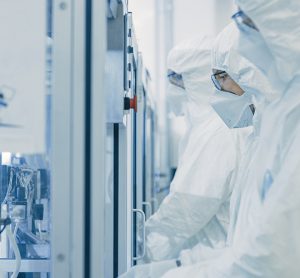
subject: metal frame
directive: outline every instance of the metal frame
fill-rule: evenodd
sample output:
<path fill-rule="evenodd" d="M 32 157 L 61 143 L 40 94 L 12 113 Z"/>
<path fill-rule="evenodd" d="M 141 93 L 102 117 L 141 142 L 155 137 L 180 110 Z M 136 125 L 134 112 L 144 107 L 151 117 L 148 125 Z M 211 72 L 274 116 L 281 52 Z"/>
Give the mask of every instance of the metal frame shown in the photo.
<path fill-rule="evenodd" d="M 145 132 L 144 126 L 144 122 L 145 112 L 144 114 L 146 100 L 144 96 L 143 88 L 142 83 L 142 68 L 143 66 L 141 53 L 138 54 L 137 78 L 137 84 L 136 91 L 138 103 L 137 115 L 137 142 L 136 146 L 137 164 L 136 162 L 137 170 L 136 168 L 137 176 L 137 192 L 136 209 L 143 209 L 143 202 L 145 201 L 143 198 L 143 189 L 145 165 L 144 164 L 144 136 L 145 138 L 144 130 Z"/>
<path fill-rule="evenodd" d="M 53 6 L 54 23 L 53 30 L 54 36 L 53 55 L 53 103 L 52 123 L 52 131 L 53 129 L 52 140 L 53 144 L 52 149 L 52 235 L 51 241 L 52 243 L 52 277 L 68 277 L 71 272 L 70 242 L 71 228 L 71 196 L 70 198 L 72 169 L 71 162 L 74 157 L 72 157 L 72 149 L 73 145 L 72 138 L 72 109 L 71 105 L 72 101 L 72 84 L 73 80 L 72 75 L 72 14 L 73 10 L 72 0 L 67 0 L 62 2 L 54 0 Z"/>
<path fill-rule="evenodd" d="M 92 70 L 92 103 L 91 107 L 92 111 L 92 127 L 91 125 L 92 132 L 91 145 L 92 149 L 91 166 L 92 164 L 91 189 L 91 217 L 92 221 L 91 226 L 91 258 L 90 256 L 91 277 L 95 278 L 100 277 L 104 277 L 104 246 L 105 240 L 104 225 L 105 221 L 104 217 L 105 203 L 105 138 L 106 134 L 105 111 L 104 75 L 104 71 L 106 44 L 106 17 L 105 10 L 106 1 L 98 0 L 93 0 L 92 15 L 92 34 L 93 38 L 92 42 L 92 55 L 93 59 Z"/>
<path fill-rule="evenodd" d="M 106 129 L 105 124 L 103 83 L 104 67 L 104 57 L 106 45 L 105 12 L 105 1 L 98 0 L 76 1 L 66 0 L 60 1 L 54 0 L 53 12 L 54 16 L 54 66 L 53 73 L 54 77 L 53 96 L 53 124 L 52 183 L 52 277 L 104 277 L 104 188 L 104 158 L 105 154 L 104 143 Z"/>
<path fill-rule="evenodd" d="M 50 272 L 51 268 L 51 264 L 50 260 L 37 260 L 23 259 L 21 264 L 20 271 L 21 272 L 36 272 L 45 273 Z M 13 260 L 9 259 L 2 259 L 1 262 L 1 269 L 5 269 L 6 272 L 14 272 L 16 267 L 16 265 L 15 267 L 16 262 L 13 258 Z M 6 277 L 8 277 L 8 274 L 6 274 Z"/>
<path fill-rule="evenodd" d="M 84 272 L 84 227 L 85 216 L 84 213 L 84 192 L 85 188 L 84 179 L 84 129 L 85 127 L 84 118 L 85 86 L 84 74 L 85 70 L 84 64 L 85 62 L 85 58 L 82 54 L 84 50 L 85 35 L 84 24 L 85 2 L 84 0 L 74 1 L 72 23 L 73 21 L 73 38 L 72 43 L 73 47 L 72 66 L 73 75 L 72 86 L 72 114 L 71 125 L 72 134 L 71 140 L 73 141 L 71 153 L 71 203 L 70 220 L 71 218 L 71 236 L 72 234 L 70 245 L 70 272 L 72 273 L 72 277 L 81 277 Z"/>
<path fill-rule="evenodd" d="M 119 124 L 119 196 L 125 196 L 119 199 L 119 231 L 117 231 L 119 234 L 119 248 L 118 252 L 119 258 L 119 274 L 126 272 L 131 266 L 131 259 L 132 255 L 131 244 L 131 223 L 132 219 L 131 206 L 131 188 L 127 186 L 127 147 L 128 141 L 127 143 L 126 129 Z"/>

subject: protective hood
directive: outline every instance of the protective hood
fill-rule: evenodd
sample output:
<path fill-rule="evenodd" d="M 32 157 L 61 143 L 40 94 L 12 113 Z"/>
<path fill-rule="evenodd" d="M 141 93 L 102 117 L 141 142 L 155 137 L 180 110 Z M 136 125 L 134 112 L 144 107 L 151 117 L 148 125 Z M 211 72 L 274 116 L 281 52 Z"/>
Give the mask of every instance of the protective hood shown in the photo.
<path fill-rule="evenodd" d="M 213 87 L 210 80 L 211 64 L 210 58 L 211 54 L 211 50 L 213 43 L 213 39 L 207 36 L 203 36 L 181 42 L 170 51 L 168 58 L 168 69 L 182 75 L 187 96 L 190 102 L 195 102 L 199 105 L 203 104 L 208 106 L 210 97 L 213 91 Z"/>
<path fill-rule="evenodd" d="M 300 4 L 300 0 L 289 0 L 285 1 L 279 0 L 235 0 L 236 4 L 250 17 L 258 28 L 261 34 L 269 48 L 276 62 L 277 70 L 280 74 L 280 78 L 287 83 L 293 79 L 295 75 L 300 73 L 299 60 L 300 62 L 300 42 L 299 38 L 300 32 L 300 15 L 299 17 Z"/>
<path fill-rule="evenodd" d="M 215 41 L 212 51 L 212 68 L 226 71 L 231 77 L 245 92 L 256 97 L 256 100 L 262 97 L 269 101 L 274 100 L 278 95 L 272 89 L 271 84 L 263 72 L 243 56 L 237 48 L 237 41 L 239 41 L 240 32 L 234 23 L 231 23 L 219 34 Z"/>

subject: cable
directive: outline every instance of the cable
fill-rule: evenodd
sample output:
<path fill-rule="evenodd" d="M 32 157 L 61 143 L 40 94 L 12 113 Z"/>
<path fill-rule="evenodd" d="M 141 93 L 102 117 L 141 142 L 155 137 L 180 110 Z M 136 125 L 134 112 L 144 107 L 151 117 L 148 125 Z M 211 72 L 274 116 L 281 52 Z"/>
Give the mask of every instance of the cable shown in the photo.
<path fill-rule="evenodd" d="M 11 219 L 9 218 L 5 218 L 7 219 L 0 219 L 0 225 L 3 225 L 3 227 L 0 231 L 0 234 L 2 234 L 2 233 L 5 229 L 7 226 L 11 224 Z"/>
<path fill-rule="evenodd" d="M 0 234 L 2 234 L 2 233 L 5 229 L 7 225 L 3 225 L 5 226 L 0 230 Z"/>
<path fill-rule="evenodd" d="M 42 233 L 41 222 L 39 219 L 37 224 L 38 226 L 39 236 L 41 240 L 42 238 Z"/>
<path fill-rule="evenodd" d="M 17 222 L 14 229 L 14 233 L 13 234 L 16 239 L 17 232 L 19 227 L 19 223 Z"/>
<path fill-rule="evenodd" d="M 20 270 L 21 264 L 21 257 L 17 243 L 15 238 L 13 234 L 12 233 L 11 229 L 9 225 L 7 225 L 6 230 L 7 235 L 11 243 L 12 248 L 14 252 L 16 260 L 16 265 L 15 270 L 12 275 L 11 278 L 17 278 Z"/>
<path fill-rule="evenodd" d="M 9 182 L 6 194 L 4 199 L 2 203 L 3 204 L 5 204 L 6 203 L 10 193 L 11 193 L 11 192 L 13 188 L 12 182 L 13 182 L 14 169 L 11 167 L 9 176 L 10 178 L 9 177 Z"/>

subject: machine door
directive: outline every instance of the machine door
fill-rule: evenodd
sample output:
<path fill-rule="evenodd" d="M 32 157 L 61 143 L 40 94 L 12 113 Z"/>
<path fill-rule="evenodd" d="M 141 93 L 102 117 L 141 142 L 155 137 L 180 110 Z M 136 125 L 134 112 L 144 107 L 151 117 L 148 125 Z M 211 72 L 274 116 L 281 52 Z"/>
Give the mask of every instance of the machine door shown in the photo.
<path fill-rule="evenodd" d="M 17 277 L 51 277 L 51 267 L 50 258 L 51 254 L 52 214 L 52 198 L 51 194 L 52 186 L 51 150 L 53 144 L 51 138 L 51 116 L 53 109 L 51 104 L 52 92 L 52 58 L 53 43 L 52 30 L 52 6 L 50 1 L 1 1 L 0 6 L 1 36 L 4 40 L 0 48 L 0 74 L 1 78 L 0 93 L 0 111 L 1 117 L 0 134 L 0 203 L 0 278 Z"/>

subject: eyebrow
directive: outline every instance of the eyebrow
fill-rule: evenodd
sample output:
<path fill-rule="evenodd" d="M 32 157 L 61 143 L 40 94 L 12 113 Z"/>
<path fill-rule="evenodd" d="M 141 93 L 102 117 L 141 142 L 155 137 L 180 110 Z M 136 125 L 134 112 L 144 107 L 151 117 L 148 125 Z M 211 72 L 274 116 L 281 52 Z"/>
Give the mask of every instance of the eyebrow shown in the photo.
<path fill-rule="evenodd" d="M 212 74 L 215 76 L 221 74 L 228 73 L 225 71 L 221 71 L 219 70 L 215 73 Z"/>

